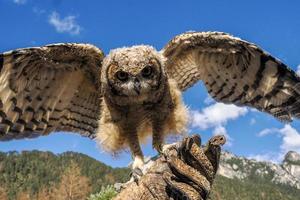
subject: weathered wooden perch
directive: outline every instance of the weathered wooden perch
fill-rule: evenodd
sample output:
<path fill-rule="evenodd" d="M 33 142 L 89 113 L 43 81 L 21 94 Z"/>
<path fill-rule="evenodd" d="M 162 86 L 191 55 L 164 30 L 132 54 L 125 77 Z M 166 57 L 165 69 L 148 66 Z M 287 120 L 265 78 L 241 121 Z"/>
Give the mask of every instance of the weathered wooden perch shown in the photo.
<path fill-rule="evenodd" d="M 224 136 L 216 136 L 210 139 L 206 146 L 201 146 L 201 140 L 199 135 L 194 135 L 184 139 L 180 142 L 170 146 L 164 154 L 151 163 L 151 162 L 145 165 L 146 171 L 142 177 L 136 182 L 129 183 L 126 188 L 122 190 L 114 200 L 179 200 L 183 199 L 196 200 L 204 200 L 208 198 L 215 175 L 218 168 L 221 150 L 221 145 L 223 145 L 226 140 Z"/>

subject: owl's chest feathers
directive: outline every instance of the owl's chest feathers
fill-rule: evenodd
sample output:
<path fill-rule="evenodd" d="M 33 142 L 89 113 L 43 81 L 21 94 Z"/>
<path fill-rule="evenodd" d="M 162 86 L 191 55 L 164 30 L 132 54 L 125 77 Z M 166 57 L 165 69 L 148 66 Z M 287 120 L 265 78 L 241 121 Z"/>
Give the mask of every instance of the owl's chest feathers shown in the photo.
<path fill-rule="evenodd" d="M 109 105 L 110 119 L 107 119 L 114 123 L 119 127 L 124 130 L 133 129 L 137 129 L 142 126 L 151 126 L 152 121 L 160 115 L 166 116 L 171 113 L 174 107 L 174 102 L 173 102 L 169 92 L 165 92 L 160 100 L 156 102 L 149 102 L 145 101 L 145 102 L 139 104 L 135 104 L 127 106 L 120 106 L 111 104 Z"/>
<path fill-rule="evenodd" d="M 99 123 L 99 128 L 97 131 L 97 140 L 101 143 L 102 148 L 110 152 L 114 152 L 126 147 L 128 140 L 132 139 L 132 134 L 137 134 L 140 141 L 145 141 L 146 138 L 153 133 L 153 127 L 160 128 L 159 134 L 163 135 L 172 134 L 180 134 L 185 133 L 185 130 L 188 118 L 188 114 L 187 109 L 183 103 L 181 97 L 181 92 L 178 88 L 176 82 L 169 80 L 166 88 L 169 88 L 164 91 L 162 97 L 159 101 L 151 102 L 146 102 L 139 104 L 133 104 L 130 106 L 119 106 L 111 103 L 108 98 L 103 97 L 101 117 Z"/>
<path fill-rule="evenodd" d="M 103 102 L 101 118 L 103 128 L 103 123 L 110 123 L 115 125 L 120 132 L 128 132 L 135 130 L 139 132 L 144 132 L 142 131 L 150 132 L 154 122 L 161 122 L 162 127 L 166 123 L 166 119 L 174 112 L 176 107 L 182 107 L 181 94 L 175 82 L 169 79 L 162 90 L 158 91 L 152 95 L 152 99 L 148 98 L 144 101 L 139 103 L 135 103 L 128 105 L 124 105 L 120 106 L 109 99 L 104 97 Z M 153 98 L 156 94 L 156 98 L 153 102 Z"/>

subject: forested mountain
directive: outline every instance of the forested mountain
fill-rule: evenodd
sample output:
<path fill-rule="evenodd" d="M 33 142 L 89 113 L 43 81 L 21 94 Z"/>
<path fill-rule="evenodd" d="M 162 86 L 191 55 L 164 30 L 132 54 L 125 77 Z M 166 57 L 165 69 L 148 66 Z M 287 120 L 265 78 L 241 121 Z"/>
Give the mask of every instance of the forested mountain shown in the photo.
<path fill-rule="evenodd" d="M 221 160 L 217 178 L 216 178 L 213 191 L 211 195 L 211 199 L 216 200 L 300 200 L 300 155 L 295 152 L 288 152 L 281 164 L 276 164 L 269 162 L 259 162 L 253 159 L 248 159 L 243 157 L 239 157 L 228 152 L 222 152 Z"/>
<path fill-rule="evenodd" d="M 29 152 L 24 151 L 20 153 L 14 152 L 0 153 L 0 200 L 37 200 L 78 199 L 85 199 L 91 194 L 99 192 L 103 186 L 112 185 L 117 182 L 125 182 L 129 176 L 129 169 L 125 168 L 113 168 L 83 154 L 71 152 L 56 155 L 50 152 L 33 151 Z M 289 152 L 283 163 L 278 165 L 272 163 L 255 161 L 233 155 L 233 154 L 223 152 L 219 172 L 214 184 L 212 193 L 210 199 L 216 200 L 299 200 L 300 192 L 297 181 L 300 180 L 300 155 L 294 152 Z M 94 195 L 89 200 L 102 200 L 101 195 Z"/>
<path fill-rule="evenodd" d="M 62 154 L 56 155 L 50 152 L 30 151 L 31 152 L 24 151 L 20 153 L 14 152 L 0 153 L 0 187 L 5 188 L 9 200 L 10 199 L 15 199 L 18 193 L 26 192 L 30 194 L 30 199 L 34 199 L 34 196 L 43 190 L 49 190 L 57 187 L 61 181 L 64 175 L 70 168 L 74 170 L 74 166 L 80 169 L 81 178 L 87 177 L 89 182 L 90 192 L 93 193 L 99 191 L 102 186 L 113 184 L 117 181 L 123 182 L 127 180 L 129 176 L 129 170 L 126 168 L 113 168 L 83 154 L 71 152 L 67 152 Z"/>

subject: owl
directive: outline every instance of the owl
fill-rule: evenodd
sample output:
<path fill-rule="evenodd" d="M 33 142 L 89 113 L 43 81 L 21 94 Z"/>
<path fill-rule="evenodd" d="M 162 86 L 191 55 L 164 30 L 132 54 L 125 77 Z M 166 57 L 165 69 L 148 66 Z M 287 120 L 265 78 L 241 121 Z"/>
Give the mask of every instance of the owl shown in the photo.
<path fill-rule="evenodd" d="M 143 153 L 139 144 L 152 134 L 152 145 L 160 154 L 164 148 L 164 139 L 167 134 L 178 134 L 184 132 L 188 121 L 188 112 L 182 100 L 182 93 L 201 79 L 206 87 L 208 92 L 216 101 L 239 106 L 249 106 L 270 114 L 281 121 L 287 122 L 300 117 L 300 79 L 298 75 L 279 60 L 273 57 L 254 44 L 245 41 L 225 33 L 217 32 L 188 32 L 174 37 L 162 50 L 157 51 L 154 47 L 143 45 L 113 49 L 107 56 L 98 48 L 89 44 L 77 44 L 73 43 L 55 44 L 39 47 L 19 49 L 0 54 L 0 141 L 13 139 L 30 138 L 48 134 L 55 131 L 63 131 L 74 132 L 97 140 L 101 147 L 108 152 L 116 153 L 126 148 L 130 149 L 133 159 L 133 169 L 140 168 L 144 162 Z"/>

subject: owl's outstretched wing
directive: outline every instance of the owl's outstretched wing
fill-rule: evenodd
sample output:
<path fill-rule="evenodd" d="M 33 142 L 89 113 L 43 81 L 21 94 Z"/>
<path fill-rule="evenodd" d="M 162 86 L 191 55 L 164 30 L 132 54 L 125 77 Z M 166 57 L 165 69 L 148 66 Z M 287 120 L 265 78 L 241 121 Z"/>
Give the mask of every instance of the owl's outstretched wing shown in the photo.
<path fill-rule="evenodd" d="M 48 134 L 53 131 L 68 131 L 77 132 L 85 136 L 94 137 L 94 133 L 97 127 L 100 110 L 101 93 L 100 92 L 100 77 L 102 60 L 104 56 L 103 52 L 99 49 L 91 45 L 85 44 L 54 44 L 41 47 L 20 49 L 0 54 L 0 128 L 0 141 L 5 140 L 39 136 Z"/>
<path fill-rule="evenodd" d="M 300 79 L 298 75 L 284 64 L 255 45 L 224 33 L 216 32 L 189 32 L 177 36 L 168 43 L 162 51 L 167 60 L 166 65 L 166 69 L 168 76 L 176 80 L 181 90 L 184 90 L 190 87 L 199 80 L 203 81 L 210 95 L 216 100 L 222 102 L 235 104 L 240 106 L 244 105 L 254 107 L 261 111 L 267 112 L 282 121 L 290 121 L 294 118 L 300 118 Z"/>

